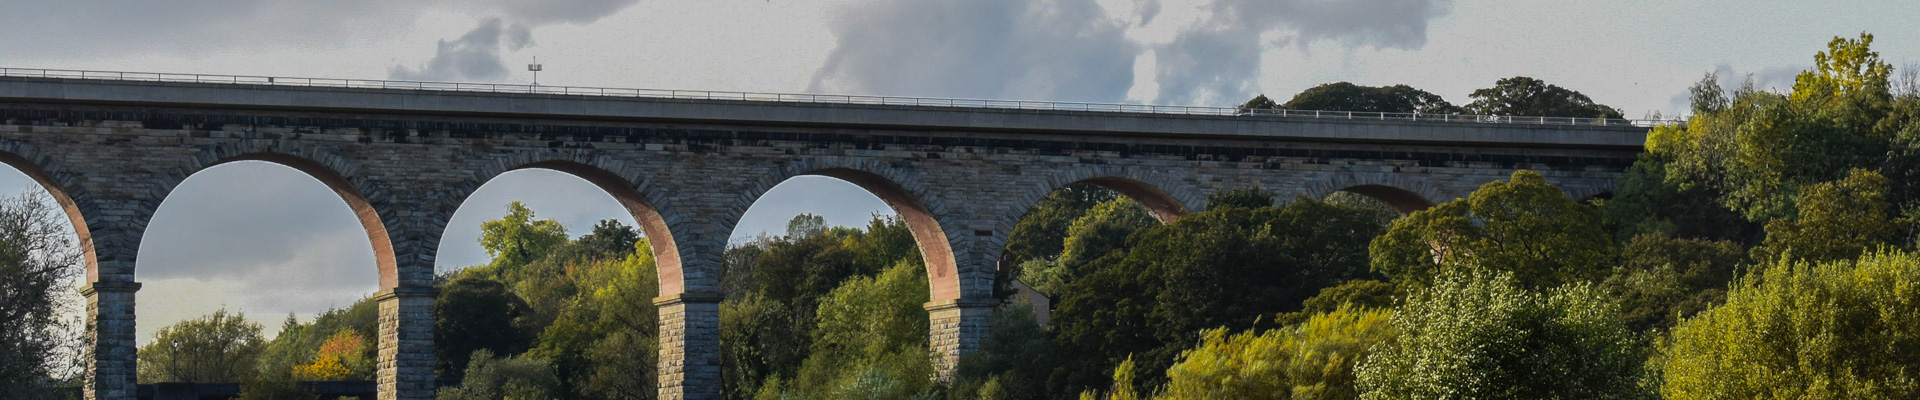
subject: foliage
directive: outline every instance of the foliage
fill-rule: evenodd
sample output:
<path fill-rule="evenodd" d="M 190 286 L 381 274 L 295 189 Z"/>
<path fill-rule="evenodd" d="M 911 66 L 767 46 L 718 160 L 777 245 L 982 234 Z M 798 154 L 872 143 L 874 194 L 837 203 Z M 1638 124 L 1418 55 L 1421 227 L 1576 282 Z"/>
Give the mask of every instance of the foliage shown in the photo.
<path fill-rule="evenodd" d="M 525 301 L 510 291 L 505 284 L 469 270 L 442 285 L 435 306 L 435 350 L 441 377 L 460 378 L 460 366 L 469 364 L 468 356 L 480 350 L 488 350 L 489 354 L 518 354 L 531 347 L 531 339 L 518 323 L 528 311 Z"/>
<path fill-rule="evenodd" d="M 1360 86 L 1347 82 L 1337 82 L 1318 85 L 1297 94 L 1282 107 L 1289 109 L 1341 111 L 1440 114 L 1458 114 L 1462 110 L 1432 93 L 1404 85 L 1377 87 Z"/>
<path fill-rule="evenodd" d="M 1635 236 L 1622 247 L 1622 263 L 1601 286 L 1621 302 L 1624 322 L 1636 330 L 1665 331 L 1684 319 L 1723 301 L 1728 284 L 1737 277 L 1738 269 L 1746 260 L 1746 251 L 1735 242 L 1677 238 L 1655 233 Z"/>
<path fill-rule="evenodd" d="M 1595 103 L 1586 95 L 1532 78 L 1523 76 L 1499 79 L 1493 87 L 1475 90 L 1470 96 L 1475 100 L 1464 107 L 1471 114 L 1492 115 L 1563 117 L 1594 118 L 1621 118 L 1622 114 L 1618 109 Z"/>
<path fill-rule="evenodd" d="M 316 352 L 311 363 L 293 369 L 293 374 L 297 379 L 311 381 L 329 381 L 346 380 L 373 375 L 374 360 L 367 356 L 374 343 L 364 340 L 360 333 L 348 328 L 336 332 L 327 339 Z"/>
<path fill-rule="evenodd" d="M 1366 275 L 1365 243 L 1380 232 L 1369 220 L 1368 210 L 1334 205 L 1302 197 L 1284 207 L 1247 208 L 1227 207 L 1184 216 L 1174 223 L 1146 228 L 1130 236 L 1125 250 L 1112 252 L 1089 263 L 1090 274 L 1068 285 L 1053 317 L 1053 337 L 1061 346 L 1068 366 L 1048 380 L 1053 393 L 1070 393 L 1106 385 L 1107 376 L 1097 375 L 1131 354 L 1148 374 L 1147 383 L 1159 381 L 1159 373 L 1206 328 L 1248 329 L 1265 316 L 1298 309 L 1299 302 L 1321 288 Z"/>
<path fill-rule="evenodd" d="M 1603 221 L 1616 229 L 1616 238 L 1623 241 L 1638 235 L 1655 233 L 1684 238 L 1724 239 L 1744 242 L 1759 235 L 1759 227 L 1739 214 L 1723 208 L 1716 194 L 1701 186 L 1683 186 L 1669 177 L 1669 162 L 1650 154 L 1642 153 L 1641 159 L 1632 164 L 1614 192 L 1614 196 L 1604 201 L 1601 214 Z"/>
<path fill-rule="evenodd" d="M 997 311 L 992 317 L 987 335 L 980 343 L 978 351 L 963 355 L 955 370 L 953 383 L 950 387 L 949 399 L 1030 400 L 1045 399 L 1047 392 L 1046 379 L 1059 363 L 1057 347 L 1046 338 L 1046 328 L 1037 323 L 1031 306 L 1021 304 L 1007 306 Z"/>
<path fill-rule="evenodd" d="M 786 230 L 787 237 L 792 238 L 801 239 L 826 232 L 828 228 L 822 216 L 808 213 L 803 213 L 790 220 L 787 225 Z"/>
<path fill-rule="evenodd" d="M 1031 260 L 1021 266 L 1020 279 L 1043 294 L 1056 295 L 1069 283 L 1088 273 L 1085 268 L 1088 263 L 1110 252 L 1124 247 L 1128 236 L 1138 229 L 1159 224 L 1145 208 L 1130 198 L 1120 197 L 1099 204 L 1084 213 L 1070 225 L 1063 240 L 1062 250 L 1056 261 Z"/>
<path fill-rule="evenodd" d="M 533 212 L 518 201 L 508 204 L 508 214 L 500 219 L 482 222 L 481 245 L 493 259 L 495 265 L 517 266 L 526 264 L 536 258 L 547 253 L 555 247 L 568 242 L 568 237 L 564 227 L 555 220 L 535 220 Z"/>
<path fill-rule="evenodd" d="M 1275 323 L 1282 325 L 1296 325 L 1304 322 L 1314 315 L 1329 313 L 1342 308 L 1353 308 L 1359 310 L 1392 308 L 1395 304 L 1396 289 L 1393 285 L 1375 280 L 1352 280 L 1339 285 L 1321 289 L 1318 294 L 1303 301 L 1301 310 L 1296 312 L 1282 313 L 1276 317 Z"/>
<path fill-rule="evenodd" d="M 1063 241 L 1068 235 L 1068 228 L 1094 206 L 1122 197 L 1118 193 L 1106 188 L 1090 184 L 1073 184 L 1062 187 L 1042 198 L 1022 217 L 1008 237 L 1004 257 L 1014 265 L 1022 265 L 1031 260 L 1054 261 L 1063 251 Z M 1035 281 L 1023 280 L 1031 284 Z"/>
<path fill-rule="evenodd" d="M 818 324 L 812 333 L 812 348 L 795 377 L 784 390 L 783 396 L 811 399 L 855 398 L 905 398 L 930 390 L 932 381 L 932 366 L 928 347 L 928 313 L 922 306 L 927 300 L 928 284 L 923 267 L 918 262 L 901 262 L 889 268 L 876 277 L 852 277 L 819 301 Z"/>
<path fill-rule="evenodd" d="M 1754 258 L 1765 263 L 1791 258 L 1819 261 L 1851 259 L 1874 247 L 1889 244 L 1896 232 L 1896 225 L 1888 217 L 1889 207 L 1886 201 L 1887 180 L 1879 174 L 1855 168 L 1844 180 L 1811 185 L 1797 197 L 1798 213 L 1792 218 L 1775 219 L 1767 224 L 1765 243 L 1753 250 Z"/>
<path fill-rule="evenodd" d="M 1618 307 L 1591 285 L 1579 284 L 1558 288 L 1547 295 L 1528 291 L 1508 273 L 1471 271 L 1441 275 L 1432 286 L 1415 292 L 1392 316 L 1392 325 L 1399 335 L 1380 346 L 1355 371 L 1364 399 L 1445 398 L 1492 399 L 1538 399 L 1561 398 L 1601 399 L 1644 398 L 1638 387 L 1646 357 L 1642 340 L 1618 319 Z"/>
<path fill-rule="evenodd" d="M 1263 94 L 1260 94 L 1236 107 L 1238 113 L 1248 113 L 1257 110 L 1270 110 L 1280 108 L 1280 105 Z"/>
<path fill-rule="evenodd" d="M 25 195 L 0 200 L 0 387 L 14 388 L 24 396 L 35 388 L 48 386 L 57 374 L 64 374 L 76 367 L 80 347 L 79 334 L 62 329 L 61 310 L 67 306 L 59 305 L 63 292 L 69 292 L 81 265 L 80 255 L 62 230 L 66 220 L 49 204 Z"/>
<path fill-rule="evenodd" d="M 1168 370 L 1168 383 L 1158 399 L 1354 399 L 1358 397 L 1354 375 L 1354 365 L 1367 357 L 1376 345 L 1394 336 L 1388 311 L 1355 309 L 1343 306 L 1327 313 L 1316 315 L 1299 325 L 1265 331 L 1257 335 L 1251 331 L 1229 336 L 1223 328 L 1207 331 L 1198 347 L 1183 354 L 1182 360 Z"/>
<path fill-rule="evenodd" d="M 344 309 L 334 309 L 323 312 L 310 323 L 301 324 L 289 314 L 279 334 L 266 344 L 259 361 L 258 372 L 261 377 L 272 377 L 292 374 L 294 369 L 310 362 L 320 353 L 323 346 L 342 332 L 353 332 L 361 336 L 359 340 L 363 343 L 359 355 L 338 354 L 343 358 L 376 359 L 377 338 L 373 336 L 378 330 L 378 302 L 369 296 L 359 300 Z M 373 380 L 375 370 L 370 367 L 363 369 L 353 369 L 354 375 L 338 378 L 342 380 Z"/>
<path fill-rule="evenodd" d="M 1776 398 L 1825 399 L 1920 397 L 1920 382 L 1913 378 L 1913 367 L 1920 364 L 1920 290 L 1920 259 L 1910 252 L 1873 253 L 1856 260 L 1816 263 L 1783 261 L 1767 265 L 1764 271 L 1740 280 L 1728 294 L 1726 304 L 1704 312 L 1680 324 L 1664 346 L 1664 355 L 1656 364 L 1665 381 L 1659 390 L 1667 399 Z"/>
<path fill-rule="evenodd" d="M 1516 171 L 1508 182 L 1487 182 L 1466 199 L 1448 202 L 1395 221 L 1385 234 L 1371 241 L 1372 270 L 1385 274 L 1403 288 L 1418 288 L 1446 270 L 1479 269 L 1512 273 L 1520 284 L 1529 288 L 1548 288 L 1568 283 L 1597 281 L 1609 270 L 1615 251 L 1610 235 L 1602 226 L 1595 210 L 1574 201 L 1534 171 Z"/>
<path fill-rule="evenodd" d="M 208 315 L 187 320 L 159 329 L 149 344 L 140 348 L 137 355 L 139 380 L 143 382 L 184 382 L 217 383 L 244 381 L 255 377 L 257 361 L 265 346 L 260 325 L 246 321 L 242 313 L 229 313 L 222 309 Z"/>
<path fill-rule="evenodd" d="M 658 314 L 653 299 L 659 295 L 656 265 L 647 240 L 641 239 L 633 243 L 624 260 L 600 260 L 576 266 L 568 271 L 565 280 L 578 288 L 578 294 L 571 298 L 554 322 L 541 331 L 529 356 L 550 360 L 559 378 L 563 393 L 571 393 L 583 398 L 628 399 L 650 399 L 657 395 L 653 387 L 656 376 Z"/>
<path fill-rule="evenodd" d="M 1375 223 L 1384 229 L 1390 226 L 1392 222 L 1402 216 L 1397 208 L 1379 199 L 1369 196 L 1347 191 L 1337 191 L 1326 196 L 1323 200 L 1332 204 L 1368 209 L 1373 211 Z"/>
<path fill-rule="evenodd" d="M 1216 208 L 1235 207 L 1253 208 L 1264 207 L 1270 207 L 1274 205 L 1275 194 L 1256 187 L 1246 187 L 1236 189 L 1222 190 L 1209 195 L 1207 199 L 1207 209 L 1211 210 Z"/>
<path fill-rule="evenodd" d="M 808 237 L 765 238 L 736 247 L 724 259 L 722 285 L 733 290 L 721 304 L 720 321 L 725 395 L 735 399 L 751 398 L 763 392 L 775 395 L 787 392 L 790 385 L 798 388 L 795 393 L 819 395 L 836 384 L 825 382 L 834 378 L 815 374 L 815 380 L 803 382 L 802 370 L 815 346 L 826 298 L 851 280 L 873 278 L 903 263 L 921 265 L 917 246 L 904 221 L 896 217 L 876 216 L 865 230 L 833 229 Z M 903 307 L 908 304 L 921 315 L 920 351 L 911 358 L 925 362 L 925 311 L 921 308 L 927 297 L 924 271 L 920 271 L 918 300 L 872 305 L 878 307 Z M 877 365 L 889 365 L 878 373 L 893 373 L 914 366 L 896 355 Z M 774 377 L 790 377 L 776 386 Z"/>
<path fill-rule="evenodd" d="M 470 361 L 463 374 L 465 378 L 459 386 L 440 389 L 437 398 L 443 400 L 549 399 L 557 399 L 567 397 L 560 389 L 559 381 L 547 361 L 536 357 L 496 358 L 491 351 L 480 349 L 469 356 Z"/>

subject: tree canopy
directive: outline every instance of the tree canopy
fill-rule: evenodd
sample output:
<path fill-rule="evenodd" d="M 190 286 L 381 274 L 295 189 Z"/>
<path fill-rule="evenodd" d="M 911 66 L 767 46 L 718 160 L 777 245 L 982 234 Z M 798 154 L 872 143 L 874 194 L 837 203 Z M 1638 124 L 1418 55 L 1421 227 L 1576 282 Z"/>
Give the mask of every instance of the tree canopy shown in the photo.
<path fill-rule="evenodd" d="M 1493 87 L 1475 90 L 1470 96 L 1475 100 L 1464 107 L 1467 113 L 1485 115 L 1564 117 L 1593 118 L 1622 118 L 1621 110 L 1595 103 L 1584 94 L 1526 76 L 1517 76 L 1498 80 Z"/>
<path fill-rule="evenodd" d="M 1572 200 L 1537 173 L 1523 170 L 1515 172 L 1507 182 L 1488 182 L 1464 199 L 1444 203 L 1395 221 L 1385 234 L 1373 240 L 1370 248 L 1372 269 L 1387 276 L 1403 287 L 1418 287 L 1446 270 L 1479 269 L 1512 273 L 1516 281 L 1527 288 L 1548 288 L 1571 282 L 1596 281 L 1610 270 L 1616 251 L 1610 234 L 1602 225 L 1596 210 Z"/>

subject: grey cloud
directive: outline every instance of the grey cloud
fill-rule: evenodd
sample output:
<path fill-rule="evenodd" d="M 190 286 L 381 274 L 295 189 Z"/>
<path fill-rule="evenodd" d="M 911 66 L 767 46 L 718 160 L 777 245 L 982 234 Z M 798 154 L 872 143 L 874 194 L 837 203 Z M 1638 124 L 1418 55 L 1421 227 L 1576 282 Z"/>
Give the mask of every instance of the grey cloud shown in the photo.
<path fill-rule="evenodd" d="M 1138 3 L 1140 17 L 1139 21 L 1139 25 L 1143 26 L 1150 23 L 1158 14 L 1162 8 L 1161 3 L 1157 0 L 1143 0 Z"/>
<path fill-rule="evenodd" d="M 1451 7 L 1451 0 L 1368 0 L 1333 2 L 1306 0 L 1223 0 L 1211 6 L 1212 16 L 1196 25 L 1180 32 L 1172 42 L 1154 49 L 1158 69 L 1156 78 L 1161 87 L 1156 104 L 1193 104 L 1197 102 L 1237 102 L 1251 95 L 1259 67 L 1259 54 L 1270 46 L 1305 45 L 1319 41 L 1330 41 L 1349 48 L 1377 48 L 1416 49 L 1425 45 L 1428 21 L 1443 14 Z M 1260 37 L 1273 31 L 1282 34 L 1277 42 L 1263 44 Z"/>
<path fill-rule="evenodd" d="M 351 285 L 357 281 L 376 282 L 371 243 L 344 201 L 320 182 L 290 168 L 253 161 L 218 166 L 197 173 L 169 193 L 144 232 L 136 272 L 140 279 L 192 278 L 197 279 L 240 279 L 255 278 L 324 287 Z M 365 271 L 332 277 L 342 271 Z"/>
<path fill-rule="evenodd" d="M 296 0 L 232 0 L 134 1 L 78 0 L 9 2 L 5 13 L 0 13 L 0 34 L 8 38 L 0 43 L 0 54 L 27 59 L 65 59 L 99 57 L 125 58 L 129 55 L 175 53 L 199 54 L 292 46 L 315 48 L 350 46 L 362 40 L 371 40 L 403 30 L 430 2 L 366 0 L 306 1 Z"/>
<path fill-rule="evenodd" d="M 389 69 L 389 78 L 399 80 L 450 81 L 498 81 L 508 76 L 509 70 L 499 54 L 504 50 L 517 50 L 532 44 L 530 29 L 522 24 L 506 24 L 499 18 L 483 20 L 477 27 L 453 41 L 441 40 L 433 57 L 416 68 L 394 66 Z"/>
<path fill-rule="evenodd" d="M 1120 101 L 1132 81 L 1132 63 L 1139 47 L 1124 38 L 1124 22 L 1107 18 L 1099 6 L 1090 0 L 968 0 L 964 1 L 920 1 L 864 3 L 845 10 L 829 26 L 838 41 L 808 90 L 817 91 L 884 95 L 1101 101 Z"/>
<path fill-rule="evenodd" d="M 535 1 L 521 0 L 517 1 L 505 0 L 496 0 L 488 3 L 517 22 L 537 26 L 555 23 L 588 24 L 615 13 L 638 2 L 638 0 L 555 0 Z"/>

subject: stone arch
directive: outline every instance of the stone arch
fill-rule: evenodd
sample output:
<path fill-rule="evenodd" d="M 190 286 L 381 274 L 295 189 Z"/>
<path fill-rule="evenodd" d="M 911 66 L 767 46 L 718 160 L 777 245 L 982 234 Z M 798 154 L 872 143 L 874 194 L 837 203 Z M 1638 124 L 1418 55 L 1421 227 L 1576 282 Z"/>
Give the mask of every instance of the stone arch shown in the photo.
<path fill-rule="evenodd" d="M 505 167 L 486 171 L 489 181 L 502 173 L 526 169 L 545 169 L 561 172 L 583 179 L 610 195 L 633 217 L 648 240 L 655 258 L 661 296 L 671 296 L 685 292 L 685 274 L 682 268 L 682 254 L 669 227 L 668 219 L 655 208 L 656 199 L 649 195 L 647 183 L 636 174 L 615 172 L 627 170 L 623 165 L 598 157 L 569 157 L 542 157 L 509 159 Z M 462 192 L 470 195 L 477 186 Z"/>
<path fill-rule="evenodd" d="M 217 145 L 202 151 L 194 156 L 187 165 L 174 171 L 155 191 L 154 206 L 148 210 L 149 215 L 165 197 L 189 176 L 212 167 L 237 161 L 259 161 L 277 164 L 295 169 L 317 180 L 340 196 L 358 220 L 368 236 L 374 254 L 381 290 L 386 291 L 400 286 L 401 273 L 389 225 L 397 218 L 382 213 L 386 207 L 379 207 L 369 195 L 379 196 L 381 192 L 364 180 L 356 179 L 358 168 L 346 159 L 323 149 L 303 145 L 296 141 L 249 139 Z"/>
<path fill-rule="evenodd" d="M 1163 223 L 1174 221 L 1180 216 L 1198 209 L 1204 204 L 1203 197 L 1184 185 L 1178 185 L 1176 180 L 1159 173 L 1132 168 L 1100 166 L 1093 168 L 1077 168 L 1048 171 L 1047 176 L 1041 184 L 1028 186 L 1022 191 L 1000 223 L 999 231 L 1010 233 L 1013 226 L 1042 198 L 1068 185 L 1085 183 L 1097 185 L 1113 190 L 1139 202 Z"/>
<path fill-rule="evenodd" d="M 915 172 L 866 159 L 845 159 L 834 157 L 816 159 L 798 160 L 754 182 L 731 210 L 726 228 L 730 231 L 748 208 L 775 185 L 797 176 L 826 176 L 852 183 L 879 198 L 899 215 L 908 226 L 921 252 L 928 274 L 931 302 L 952 301 L 964 297 L 961 277 L 962 269 L 961 260 L 967 260 L 965 243 L 955 243 L 968 235 L 951 229 L 966 229 L 958 223 L 942 223 L 945 213 L 939 198 L 927 195 L 924 183 Z"/>
<path fill-rule="evenodd" d="M 92 203 L 84 186 L 77 184 L 75 175 L 68 173 L 57 159 L 46 155 L 30 144 L 15 140 L 0 141 L 0 162 L 21 172 L 49 192 L 74 229 L 76 236 L 76 246 L 81 250 L 87 283 L 101 281 L 100 259 L 93 242 L 92 224 L 87 219 L 99 214 L 91 211 Z M 131 281 L 131 275 L 121 280 Z"/>
<path fill-rule="evenodd" d="M 1306 194 L 1313 198 L 1323 198 L 1337 191 L 1345 191 L 1363 195 L 1383 201 L 1404 215 L 1431 207 L 1436 204 L 1432 199 L 1444 198 L 1436 187 L 1422 179 L 1395 173 L 1344 173 L 1333 175 L 1310 186 Z"/>

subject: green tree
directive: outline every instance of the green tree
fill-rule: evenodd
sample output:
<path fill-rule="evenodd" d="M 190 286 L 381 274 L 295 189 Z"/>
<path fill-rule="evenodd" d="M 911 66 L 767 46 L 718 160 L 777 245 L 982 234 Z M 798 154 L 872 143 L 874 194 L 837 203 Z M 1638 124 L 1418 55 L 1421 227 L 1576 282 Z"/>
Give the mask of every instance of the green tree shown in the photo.
<path fill-rule="evenodd" d="M 1084 213 L 1069 226 L 1057 261 L 1031 260 L 1021 266 L 1020 279 L 1044 294 L 1055 295 L 1069 283 L 1088 273 L 1085 268 L 1088 263 L 1113 251 L 1124 249 L 1128 236 L 1138 229 L 1159 224 L 1144 207 L 1130 198 L 1120 197 L 1099 204 Z"/>
<path fill-rule="evenodd" d="M 1357 369 L 1357 382 L 1364 399 L 1444 398 L 1494 399 L 1630 399 L 1646 397 L 1639 387 L 1647 354 L 1642 339 L 1618 319 L 1618 307 L 1591 285 L 1579 284 L 1554 289 L 1549 295 L 1526 291 L 1509 273 L 1470 271 L 1440 276 L 1432 286 L 1415 292 L 1392 316 L 1392 325 L 1399 335 L 1380 346 Z"/>
<path fill-rule="evenodd" d="M 1253 112 L 1257 110 L 1272 110 L 1280 108 L 1279 104 L 1274 101 L 1263 94 L 1261 94 L 1243 103 L 1237 107 L 1237 113 L 1246 113 Z"/>
<path fill-rule="evenodd" d="M 585 263 L 569 269 L 563 279 L 578 287 L 577 295 L 571 297 L 554 321 L 542 330 L 527 356 L 551 361 L 562 391 L 583 398 L 606 399 L 650 399 L 655 397 L 654 385 L 657 351 L 657 309 L 652 300 L 659 295 L 656 264 L 645 238 L 631 244 L 625 260 L 601 260 Z"/>
<path fill-rule="evenodd" d="M 265 346 L 260 325 L 246 321 L 242 313 L 229 314 L 222 308 L 209 315 L 187 320 L 159 329 L 149 344 L 140 348 L 137 355 L 139 380 L 145 382 L 187 382 L 210 383 L 242 382 L 253 378 L 256 373 L 256 363 Z"/>
<path fill-rule="evenodd" d="M 1470 96 L 1475 100 L 1464 107 L 1466 111 L 1473 114 L 1490 115 L 1594 118 L 1622 118 L 1622 114 L 1618 109 L 1595 103 L 1586 95 L 1533 78 L 1522 76 L 1499 79 L 1493 87 L 1475 90 Z"/>
<path fill-rule="evenodd" d="M 962 357 L 955 370 L 953 383 L 949 392 L 949 399 L 1016 400 L 1036 400 L 1048 398 L 1047 378 L 1059 364 L 1057 347 L 1046 338 L 1046 328 L 1038 323 L 1030 306 L 1021 303 L 1004 307 L 993 315 L 986 338 L 982 339 L 979 349 Z"/>
<path fill-rule="evenodd" d="M 1601 214 L 1603 221 L 1615 228 L 1616 238 L 1623 241 L 1642 234 L 1655 233 L 1684 238 L 1720 239 L 1744 242 L 1759 236 L 1759 226 L 1748 221 L 1741 215 L 1724 208 L 1716 194 L 1701 186 L 1684 187 L 1677 180 L 1668 178 L 1669 163 L 1650 154 L 1643 153 L 1640 159 L 1631 166 L 1610 199 L 1604 200 Z"/>
<path fill-rule="evenodd" d="M 460 377 L 461 367 L 468 364 L 470 355 L 480 350 L 488 350 L 490 354 L 516 355 L 530 348 L 532 340 L 521 321 L 528 312 L 528 305 L 499 281 L 481 276 L 460 276 L 441 286 L 435 305 L 435 350 L 442 377 Z"/>
<path fill-rule="evenodd" d="M 1308 89 L 1296 95 L 1282 106 L 1286 109 L 1370 112 L 1418 113 L 1429 114 L 1449 114 L 1460 113 L 1461 109 L 1443 100 L 1441 96 L 1405 85 L 1374 87 L 1356 85 L 1348 82 L 1325 83 Z"/>
<path fill-rule="evenodd" d="M 1207 331 L 1198 347 L 1183 354 L 1182 359 L 1167 371 L 1169 380 L 1162 394 L 1154 398 L 1173 400 L 1196 399 L 1297 399 L 1330 400 L 1358 398 L 1354 372 L 1355 365 L 1368 357 L 1376 346 L 1389 340 L 1394 334 L 1387 310 L 1368 310 L 1340 307 L 1330 312 L 1316 315 L 1299 325 L 1270 330 L 1256 335 L 1252 331 L 1228 336 L 1223 328 Z"/>
<path fill-rule="evenodd" d="M 1121 197 L 1118 193 L 1106 188 L 1089 184 L 1071 184 L 1063 187 L 1045 196 L 1030 209 L 1015 226 L 1008 238 L 1004 258 L 1015 265 L 1022 265 L 1030 260 L 1054 261 L 1064 251 L 1063 241 L 1068 235 L 1068 229 L 1072 224 L 1095 206 Z"/>
<path fill-rule="evenodd" d="M 1344 308 L 1352 308 L 1357 310 L 1380 309 L 1389 309 L 1395 305 L 1396 288 L 1390 284 L 1374 280 L 1352 280 L 1339 285 L 1321 289 L 1318 294 L 1303 301 L 1301 311 L 1282 313 L 1276 317 L 1275 322 L 1281 325 L 1296 325 L 1302 323 L 1316 315 L 1328 313 Z"/>
<path fill-rule="evenodd" d="M 508 204 L 508 214 L 500 219 L 482 223 L 481 245 L 493 259 L 493 265 L 509 269 L 524 265 L 542 256 L 555 247 L 568 242 L 568 237 L 564 227 L 555 220 L 536 220 L 533 211 L 516 201 Z"/>
<path fill-rule="evenodd" d="M 1108 377 L 1102 373 L 1130 354 L 1140 364 L 1149 384 L 1160 380 L 1159 374 L 1206 328 L 1248 329 L 1276 313 L 1298 310 L 1300 302 L 1322 288 L 1367 275 L 1365 243 L 1380 232 L 1370 221 L 1370 211 L 1301 198 L 1281 208 L 1224 207 L 1184 216 L 1174 223 L 1146 228 L 1130 236 L 1126 250 L 1113 252 L 1089 264 L 1088 275 L 1068 285 L 1053 316 L 1053 338 L 1061 345 L 1068 367 L 1048 380 L 1052 393 L 1077 393 L 1085 389 L 1106 386 Z"/>
<path fill-rule="evenodd" d="M 1791 258 L 1819 261 L 1850 259 L 1876 247 L 1889 244 L 1897 229 L 1891 218 L 1886 198 L 1887 179 L 1868 170 L 1854 169 L 1844 180 L 1811 185 L 1795 200 L 1799 210 L 1794 217 L 1775 219 L 1766 225 L 1767 236 L 1763 244 L 1753 250 L 1754 258 L 1765 263 Z"/>
<path fill-rule="evenodd" d="M 1275 195 L 1271 192 L 1255 187 L 1246 187 L 1242 188 L 1223 190 L 1209 195 L 1207 199 L 1207 210 L 1228 207 L 1243 207 L 1247 208 L 1270 207 L 1274 206 Z"/>
<path fill-rule="evenodd" d="M 928 344 L 928 315 L 923 306 L 927 299 L 928 285 L 923 266 L 916 262 L 899 262 L 876 277 L 853 277 L 819 301 L 818 323 L 812 334 L 812 349 L 793 380 L 785 388 L 786 395 L 810 399 L 862 398 L 885 399 L 904 399 L 927 392 L 932 386 L 933 371 Z"/>
<path fill-rule="evenodd" d="M 362 343 L 370 344 L 362 350 L 360 358 L 368 360 L 377 359 L 375 345 L 379 339 L 373 335 L 379 331 L 378 320 L 378 301 L 367 296 L 345 308 L 328 310 L 321 313 L 310 323 L 300 323 L 290 315 L 285 321 L 279 334 L 267 343 L 259 359 L 258 374 L 264 379 L 289 374 L 295 367 L 310 363 L 319 352 L 324 343 L 344 330 L 359 333 Z M 372 370 L 349 378 L 356 380 L 371 380 L 375 378 Z"/>
<path fill-rule="evenodd" d="M 1913 367 L 1920 364 L 1920 293 L 1912 289 L 1920 284 L 1920 259 L 1907 252 L 1869 254 L 1857 260 L 1818 263 L 1782 262 L 1768 265 L 1765 270 L 1740 280 L 1727 295 L 1727 303 L 1680 323 L 1664 346 L 1664 355 L 1654 363 L 1663 378 L 1660 393 L 1669 399 L 1782 398 L 1809 399 L 1920 398 L 1920 383 L 1913 378 Z"/>
<path fill-rule="evenodd" d="M 1737 276 L 1741 265 L 1747 261 L 1746 250 L 1735 242 L 1676 238 L 1657 233 L 1638 235 L 1622 246 L 1622 263 L 1600 287 L 1620 301 L 1625 322 L 1635 330 L 1666 331 L 1682 320 L 1724 301 L 1726 288 Z"/>
<path fill-rule="evenodd" d="M 466 358 L 471 360 L 462 374 L 464 378 L 459 386 L 440 390 L 436 397 L 440 400 L 551 399 L 567 398 L 562 390 L 547 361 L 536 357 L 517 357 L 495 358 L 494 353 L 481 348 Z"/>
<path fill-rule="evenodd" d="M 574 241 L 584 250 L 600 258 L 622 259 L 636 251 L 635 243 L 641 239 L 640 232 L 613 219 L 606 219 L 598 222 L 589 233 Z"/>
<path fill-rule="evenodd" d="M 67 221 L 48 204 L 25 195 L 0 200 L 0 387 L 13 388 L 24 397 L 49 384 L 54 375 L 74 366 L 74 361 L 64 359 L 77 354 L 79 336 L 60 330 L 61 292 L 72 290 L 71 284 L 80 268 L 81 259 L 73 244 L 61 230 Z"/>
<path fill-rule="evenodd" d="M 1489 182 L 1464 199 L 1445 203 L 1395 221 L 1390 229 L 1371 243 L 1372 269 L 1386 275 L 1403 288 L 1417 288 L 1446 270 L 1477 269 L 1511 272 L 1522 285 L 1531 288 L 1547 288 L 1567 283 L 1597 281 L 1609 271 L 1616 251 L 1610 234 L 1602 227 L 1596 211 L 1573 200 L 1534 171 L 1516 171 L 1508 182 Z"/>

